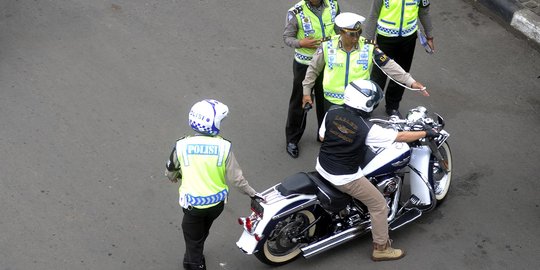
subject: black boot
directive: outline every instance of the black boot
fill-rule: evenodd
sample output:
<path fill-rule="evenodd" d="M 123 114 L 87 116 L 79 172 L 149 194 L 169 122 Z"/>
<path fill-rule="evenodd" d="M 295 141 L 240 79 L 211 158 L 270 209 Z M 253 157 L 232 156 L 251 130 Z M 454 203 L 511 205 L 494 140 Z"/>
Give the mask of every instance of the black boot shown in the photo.
<path fill-rule="evenodd" d="M 197 263 L 183 262 L 183 266 L 185 270 L 206 270 L 206 264 L 204 256 L 201 263 Z"/>
<path fill-rule="evenodd" d="M 206 265 L 204 263 L 200 264 L 188 263 L 183 263 L 183 266 L 185 270 L 206 270 Z"/>

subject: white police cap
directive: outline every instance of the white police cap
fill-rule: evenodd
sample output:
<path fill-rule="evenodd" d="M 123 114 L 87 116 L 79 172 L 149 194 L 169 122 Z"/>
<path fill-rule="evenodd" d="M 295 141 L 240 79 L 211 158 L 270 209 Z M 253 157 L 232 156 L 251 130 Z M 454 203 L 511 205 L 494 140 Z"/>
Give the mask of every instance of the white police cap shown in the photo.
<path fill-rule="evenodd" d="M 364 17 L 354 13 L 348 12 L 343 12 L 345 13 L 340 13 L 335 19 L 335 24 L 339 27 L 343 29 L 354 30 L 360 30 L 361 28 L 361 24 L 365 21 Z"/>

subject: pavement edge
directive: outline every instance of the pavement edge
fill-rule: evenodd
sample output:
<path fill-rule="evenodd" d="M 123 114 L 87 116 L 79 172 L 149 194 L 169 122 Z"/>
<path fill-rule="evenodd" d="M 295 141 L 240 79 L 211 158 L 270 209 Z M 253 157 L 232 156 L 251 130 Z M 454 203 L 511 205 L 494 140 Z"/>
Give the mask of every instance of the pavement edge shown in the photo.
<path fill-rule="evenodd" d="M 473 2 L 478 3 L 482 5 L 501 19 L 505 23 L 522 34 L 528 39 L 535 43 L 537 47 L 540 47 L 540 16 L 536 14 L 527 8 L 521 5 L 515 0 L 473 0 Z"/>

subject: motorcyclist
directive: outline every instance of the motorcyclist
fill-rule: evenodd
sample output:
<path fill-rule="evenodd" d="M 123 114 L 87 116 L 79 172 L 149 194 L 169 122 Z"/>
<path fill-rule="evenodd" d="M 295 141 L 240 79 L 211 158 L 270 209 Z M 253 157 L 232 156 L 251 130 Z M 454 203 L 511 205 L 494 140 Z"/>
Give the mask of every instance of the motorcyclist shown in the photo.
<path fill-rule="evenodd" d="M 435 130 L 419 131 L 403 131 L 399 132 L 392 129 L 386 129 L 367 120 L 373 109 L 382 99 L 384 94 L 379 86 L 372 81 L 359 79 L 352 82 L 347 86 L 344 92 L 344 106 L 333 105 L 326 114 L 318 134 L 322 142 L 316 165 L 316 170 L 339 190 L 350 195 L 359 200 L 367 206 L 371 217 L 373 245 L 372 260 L 377 261 L 394 260 L 402 258 L 405 254 L 404 250 L 392 248 L 389 236 L 387 219 L 388 211 L 386 201 L 383 196 L 378 190 L 364 175 L 360 166 L 367 151 L 371 148 L 385 147 L 394 142 L 412 142 L 424 137 L 438 136 Z"/>

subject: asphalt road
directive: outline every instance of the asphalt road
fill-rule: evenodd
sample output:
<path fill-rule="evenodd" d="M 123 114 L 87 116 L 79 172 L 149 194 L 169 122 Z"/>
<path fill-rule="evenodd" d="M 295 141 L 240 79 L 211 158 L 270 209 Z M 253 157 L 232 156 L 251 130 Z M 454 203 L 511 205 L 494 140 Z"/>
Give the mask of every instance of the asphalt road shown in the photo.
<path fill-rule="evenodd" d="M 313 170 L 317 151 L 315 114 L 311 111 L 298 160 L 290 159 L 285 151 L 284 127 L 292 80 L 292 50 L 283 44 L 281 36 L 287 10 L 296 1 L 122 0 L 3 0 L 0 7 L 0 270 L 61 269 L 180 269 L 184 245 L 180 227 L 181 215 L 177 200 L 177 187 L 163 176 L 164 163 L 175 140 L 190 131 L 187 125 L 187 113 L 194 102 L 204 98 L 215 98 L 230 106 L 230 117 L 225 121 L 222 134 L 233 142 L 235 153 L 254 189 L 263 190 L 295 172 Z M 428 86 L 431 96 L 427 98 L 412 92 L 406 92 L 401 112 L 420 104 L 445 116 L 454 158 L 454 177 L 448 200 L 438 209 L 392 235 L 396 246 L 407 250 L 408 256 L 397 262 L 372 263 L 369 257 L 371 242 L 368 235 L 311 259 L 300 259 L 279 269 L 493 269 L 536 269 L 540 264 L 540 220 L 538 163 L 540 159 L 537 137 L 540 132 L 540 53 L 462 0 L 432 2 L 437 51 L 435 55 L 428 55 L 418 48 L 412 72 L 414 77 Z M 234 244 L 242 231 L 235 218 L 249 213 L 249 199 L 234 190 L 225 210 L 213 227 L 205 252 L 209 269 L 270 269 L 251 256 L 244 255 Z M 353 11 L 367 16 L 370 0 L 341 2 L 342 11 Z"/>

